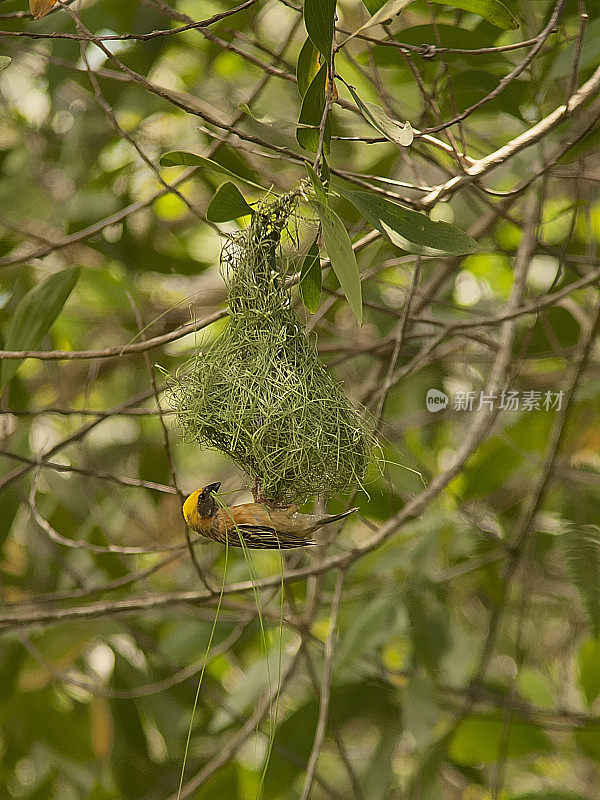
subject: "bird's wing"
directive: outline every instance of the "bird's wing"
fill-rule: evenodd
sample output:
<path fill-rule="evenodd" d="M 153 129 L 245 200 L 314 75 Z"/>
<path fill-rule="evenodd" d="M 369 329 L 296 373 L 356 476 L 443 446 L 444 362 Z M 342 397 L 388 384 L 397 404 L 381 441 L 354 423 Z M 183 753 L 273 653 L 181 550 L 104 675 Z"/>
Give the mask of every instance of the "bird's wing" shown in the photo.
<path fill-rule="evenodd" d="M 278 530 L 287 533 L 301 537 L 305 537 L 319 526 L 314 523 L 319 519 L 316 515 L 300 514 L 296 505 L 289 508 L 285 509 L 274 509 L 269 512 L 273 523 Z"/>
<path fill-rule="evenodd" d="M 218 513 L 229 527 L 235 523 L 269 527 L 270 528 L 275 526 L 268 510 L 264 505 L 256 503 L 247 503 L 221 509 Z"/>
<path fill-rule="evenodd" d="M 223 533 L 230 533 L 233 541 L 241 537 L 249 548 L 264 549 L 287 549 L 312 544 L 308 537 L 314 528 L 307 529 L 298 518 L 302 518 L 295 507 L 288 509 L 269 509 L 261 504 L 249 503 L 221 509 L 217 512 L 216 519 L 218 526 Z"/>
<path fill-rule="evenodd" d="M 244 525 L 238 525 L 237 529 L 243 538 L 245 543 L 249 548 L 260 549 L 289 549 L 303 546 L 314 543 L 305 539 L 285 533 L 276 531 L 275 529 L 262 526 Z"/>

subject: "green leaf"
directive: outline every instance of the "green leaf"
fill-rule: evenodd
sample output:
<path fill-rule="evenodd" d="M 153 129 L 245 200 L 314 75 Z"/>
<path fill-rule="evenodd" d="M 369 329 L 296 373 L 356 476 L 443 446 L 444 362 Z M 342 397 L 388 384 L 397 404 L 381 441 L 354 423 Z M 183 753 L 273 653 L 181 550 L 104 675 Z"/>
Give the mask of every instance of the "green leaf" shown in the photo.
<path fill-rule="evenodd" d="M 0 56 L 0 71 L 1 71 L 8 67 L 10 64 L 12 60 L 10 57 L 6 56 Z"/>
<path fill-rule="evenodd" d="M 497 79 L 491 71 L 480 69 L 461 69 L 460 73 L 450 79 L 440 91 L 448 96 L 452 93 L 459 110 L 470 107 L 490 94 L 498 85 Z M 531 89 L 528 80 L 513 80 L 503 91 L 500 95 L 486 102 L 481 110 L 487 114 L 496 113 L 506 113 L 521 118 L 521 107 L 526 105 L 530 96 Z M 454 77 L 458 78 L 455 82 Z"/>
<path fill-rule="evenodd" d="M 387 0 L 361 0 L 371 15 L 375 14 L 384 4 Z"/>
<path fill-rule="evenodd" d="M 298 122 L 308 127 L 299 128 L 296 133 L 297 142 L 306 150 L 316 152 L 318 148 L 319 136 L 319 128 L 322 118 L 325 105 L 325 87 L 327 68 L 324 64 L 312 81 L 304 97 Z M 331 134 L 331 120 L 329 115 L 325 124 L 324 151 L 328 153 Z"/>
<path fill-rule="evenodd" d="M 181 166 L 205 166 L 215 171 L 230 175 L 234 174 L 226 168 L 209 159 L 197 154 L 186 151 L 175 150 L 166 152 L 161 156 L 159 162 L 162 167 Z"/>
<path fill-rule="evenodd" d="M 225 168 L 230 170 L 234 175 L 247 183 L 261 189 L 262 192 L 266 190 L 254 182 L 252 185 L 249 181 L 258 181 L 262 180 L 254 168 L 249 164 L 243 151 L 238 151 L 233 147 L 229 146 L 222 142 L 216 149 L 212 155 L 212 160 Z"/>
<path fill-rule="evenodd" d="M 586 133 L 558 159 L 557 164 L 570 164 L 577 160 L 593 148 L 595 153 L 600 143 L 600 128 L 596 126 L 595 128 L 592 128 Z"/>
<path fill-rule="evenodd" d="M 468 50 L 493 46 L 498 33 L 488 26 L 480 26 L 483 30 L 478 29 L 472 30 L 442 23 L 438 21 L 435 26 L 431 24 L 414 25 L 399 32 L 398 37 L 405 43 L 419 46 L 425 43 L 439 44 L 440 47 L 458 48 Z M 471 55 L 467 53 L 455 54 L 457 59 L 468 63 L 477 68 L 484 63 L 506 64 L 506 60 L 502 53 L 492 52 L 488 54 Z M 395 52 L 395 48 L 380 48 L 386 51 L 393 51 L 387 55 L 392 56 Z M 392 59 L 384 57 L 383 64 L 391 65 Z"/>
<path fill-rule="evenodd" d="M 378 131 L 389 140 L 405 147 L 410 146 L 414 139 L 414 133 L 412 127 L 409 122 L 402 124 L 389 117 L 381 107 L 361 100 L 354 87 L 346 84 L 352 96 L 359 108 L 363 117 Z"/>
<path fill-rule="evenodd" d="M 371 16 L 370 20 L 355 31 L 343 41 L 344 45 L 359 33 L 368 28 L 381 23 L 393 17 L 401 11 L 414 0 L 389 0 L 381 6 L 378 11 Z"/>
<path fill-rule="evenodd" d="M 275 734 L 276 745 L 265 777 L 264 788 L 264 800 L 280 800 L 291 796 L 290 788 L 308 760 L 318 720 L 318 702 L 313 695 L 305 704 L 301 705 L 280 721 Z M 354 724 L 363 719 L 368 720 L 380 730 L 380 741 L 391 734 L 397 748 L 397 727 L 400 714 L 395 695 L 383 681 L 377 682 L 364 678 L 359 682 L 332 685 L 330 703 L 330 719 L 342 728 L 348 723 Z M 372 791 L 372 783 L 367 781 L 363 771 L 366 764 L 361 764 L 359 781 L 365 785 L 365 794 L 369 799 L 378 797 Z M 387 771 L 387 767 L 381 760 L 374 768 Z M 288 753 L 293 753 L 294 757 L 290 758 Z"/>
<path fill-rule="evenodd" d="M 449 734 L 446 734 L 426 748 L 424 755 L 419 764 L 410 781 L 409 788 L 409 797 L 431 796 L 424 793 L 435 781 L 442 764 L 446 761 L 449 738 Z"/>
<path fill-rule="evenodd" d="M 233 800 L 241 796 L 239 792 L 238 767 L 236 761 L 231 760 L 221 768 L 194 793 L 194 800 L 215 800 L 215 798 L 226 798 Z"/>
<path fill-rule="evenodd" d="M 10 531 L 15 517 L 20 506 L 20 501 L 14 487 L 10 486 L 3 489 L 2 494 L 2 514 L 0 514 L 0 551 L 3 546 L 6 539 Z M 8 465 L 8 461 L 2 460 L 0 463 L 0 470 L 4 473 L 9 471 Z"/>
<path fill-rule="evenodd" d="M 117 800 L 117 795 L 112 791 L 103 786 L 98 780 L 92 785 L 86 800 Z"/>
<path fill-rule="evenodd" d="M 435 3 L 449 6 L 477 14 L 497 27 L 504 29 L 515 29 L 519 28 L 519 23 L 507 7 L 499 0 L 434 0 Z"/>
<path fill-rule="evenodd" d="M 57 771 L 54 767 L 42 780 L 35 788 L 32 792 L 21 796 L 26 800 L 48 800 L 49 797 L 55 796 L 55 787 L 57 775 Z"/>
<path fill-rule="evenodd" d="M 441 601 L 438 588 L 424 579 L 414 579 L 410 583 L 404 596 L 404 601 L 409 621 L 414 649 L 416 658 L 428 671 L 434 677 L 437 673 L 440 661 L 450 644 L 449 632 L 450 622 L 447 608 Z"/>
<path fill-rule="evenodd" d="M 459 255 L 476 251 L 477 243 L 461 230 L 448 223 L 430 220 L 428 216 L 391 202 L 371 192 L 350 190 L 336 186 L 336 190 L 346 199 L 353 204 L 371 225 L 386 234 L 395 245 L 408 252 L 426 255 Z"/>
<path fill-rule="evenodd" d="M 278 724 L 276 732 L 277 748 L 274 749 L 264 783 L 264 794 L 265 800 L 276 800 L 282 797 L 293 783 L 300 771 L 302 763 L 307 763 L 309 758 L 318 718 L 318 705 L 312 697 L 309 701 L 295 710 Z M 286 751 L 294 753 L 295 759 L 286 759 L 283 755 Z"/>
<path fill-rule="evenodd" d="M 338 279 L 352 311 L 358 323 L 362 324 L 362 289 L 358 267 L 350 239 L 342 222 L 335 212 L 317 200 L 314 204 L 321 221 L 324 244 L 333 269 Z"/>
<path fill-rule="evenodd" d="M 313 44 L 310 38 L 307 38 L 299 53 L 296 70 L 298 90 L 303 98 L 312 81 L 320 69 L 319 60 L 319 52 Z"/>
<path fill-rule="evenodd" d="M 482 444 L 469 462 L 464 474 L 464 497 L 470 500 L 488 495 L 508 484 L 510 480 L 515 480 L 515 473 L 523 461 L 522 451 L 515 447 L 507 447 L 505 439 L 501 437 L 492 437 Z"/>
<path fill-rule="evenodd" d="M 579 681 L 584 693 L 588 705 L 591 705 L 600 693 L 600 639 L 588 639 L 582 646 L 579 652 Z"/>
<path fill-rule="evenodd" d="M 567 570 L 572 581 L 579 591 L 588 614 L 595 638 L 600 637 L 600 532 L 594 525 L 580 527 L 573 527 L 565 531 L 562 537 L 562 544 L 565 557 Z"/>
<path fill-rule="evenodd" d="M 7 327 L 4 346 L 6 350 L 34 350 L 48 332 L 63 308 L 80 275 L 80 267 L 71 267 L 52 275 L 42 281 L 25 295 L 18 304 Z M 0 393 L 6 387 L 21 364 L 21 360 L 8 360 L 3 362 L 0 383 Z"/>
<path fill-rule="evenodd" d="M 206 218 L 210 221 L 217 223 L 227 222 L 252 213 L 252 209 L 248 204 L 236 186 L 230 182 L 226 182 L 219 187 L 210 202 L 206 214 Z"/>
<path fill-rule="evenodd" d="M 363 602 L 355 604 L 349 617 L 347 629 L 343 631 L 335 658 L 334 674 L 339 682 L 345 675 L 349 678 L 356 674 L 357 664 L 366 654 L 372 654 L 379 651 L 382 646 L 389 641 L 390 634 L 394 629 L 394 625 L 398 610 L 398 599 L 395 591 L 391 590 L 386 593 L 376 593 L 371 599 L 365 598 Z"/>
<path fill-rule="evenodd" d="M 527 352 L 529 356 L 534 355 L 539 356 L 556 354 L 557 346 L 567 349 L 576 346 L 579 341 L 581 333 L 580 323 L 570 311 L 561 306 L 544 309 L 534 324 L 533 328 L 519 337 L 519 343 L 523 343 L 527 340 Z"/>
<path fill-rule="evenodd" d="M 328 163 L 325 155 L 323 153 L 321 163 L 321 178 L 328 186 L 330 182 L 331 175 Z"/>
<path fill-rule="evenodd" d="M 249 116 L 256 121 L 266 125 L 281 124 L 284 120 L 276 120 L 274 118 L 259 114 L 251 109 L 247 104 L 243 103 L 239 103 L 238 107 L 240 111 Z M 291 122 L 292 125 L 296 123 Z"/>
<path fill-rule="evenodd" d="M 318 238 L 316 238 L 309 249 L 302 265 L 299 282 L 299 292 L 303 303 L 311 314 L 315 313 L 319 305 L 322 283 L 322 274 L 319 255 Z"/>
<path fill-rule="evenodd" d="M 554 790 L 546 788 L 538 791 L 527 792 L 527 794 L 511 795 L 511 800 L 589 800 L 589 797 L 579 793 L 565 790 Z"/>
<path fill-rule="evenodd" d="M 277 657 L 278 648 L 276 644 L 271 650 L 268 659 L 265 653 L 245 670 L 245 679 L 228 695 L 228 708 L 218 710 L 211 719 L 211 733 L 217 734 L 231 726 L 232 713 L 242 716 L 255 705 L 268 686 L 270 679 L 272 688 L 277 676 L 270 675 L 267 666 L 267 662 L 272 663 L 272 659 Z M 282 665 L 288 662 L 289 655 L 282 654 Z"/>
<path fill-rule="evenodd" d="M 398 738 L 394 723 L 381 725 L 378 743 L 368 761 L 368 766 L 364 773 L 363 785 L 368 788 L 368 800 L 386 800 L 393 795 L 395 780 L 394 774 L 395 758 L 398 748 Z"/>
<path fill-rule="evenodd" d="M 549 680 L 541 671 L 533 667 L 523 666 L 517 678 L 517 685 L 521 696 L 527 701 L 533 704 L 550 709 L 554 706 L 554 694 Z"/>
<path fill-rule="evenodd" d="M 240 174 L 237 174 L 213 160 L 197 154 L 186 151 L 180 151 L 177 150 L 164 153 L 161 157 L 159 162 L 162 167 L 182 166 L 195 166 L 208 168 L 214 171 L 240 180 L 253 187 L 264 191 L 263 187 L 257 184 Z"/>
<path fill-rule="evenodd" d="M 330 61 L 334 29 L 334 21 L 336 4 L 336 0 L 305 0 L 304 5 L 304 20 L 306 29 L 309 37 L 316 48 L 320 51 L 324 58 L 326 63 Z"/>
<path fill-rule="evenodd" d="M 307 125 L 305 126 L 295 121 L 281 118 L 271 117 L 266 115 L 262 115 L 252 110 L 247 104 L 239 103 L 238 107 L 242 112 L 261 124 L 278 127 L 313 127 Z"/>
<path fill-rule="evenodd" d="M 328 205 L 328 200 L 326 191 L 320 178 L 312 166 L 307 162 L 304 163 L 315 192 L 316 198 L 325 205 Z"/>
<path fill-rule="evenodd" d="M 600 732 L 595 722 L 591 722 L 575 731 L 575 740 L 579 748 L 588 756 L 596 761 L 600 761 Z"/>
<path fill-rule="evenodd" d="M 581 47 L 581 51 L 579 59 L 579 70 L 583 70 L 591 67 L 596 67 L 600 60 L 600 19 L 596 19 L 586 25 L 585 34 Z M 575 41 L 562 51 L 553 62 L 546 79 L 547 83 L 551 83 L 570 74 L 573 68 L 573 61 L 576 47 L 580 45 Z"/>
<path fill-rule="evenodd" d="M 404 727 L 414 738 L 418 748 L 422 751 L 429 745 L 440 716 L 440 712 L 437 705 L 434 682 L 429 678 L 415 674 L 409 680 L 403 694 L 403 705 Z"/>
<path fill-rule="evenodd" d="M 537 752 L 547 752 L 553 749 L 551 742 L 545 734 L 535 725 L 518 719 L 507 720 L 500 712 L 487 715 L 473 714 L 460 722 L 452 738 L 449 751 L 452 758 L 460 763 L 473 765 L 481 763 L 490 763 L 497 760 L 505 747 L 507 758 L 515 758 Z"/>
<path fill-rule="evenodd" d="M 138 705 L 133 699 L 122 696 L 109 699 L 111 716 L 113 724 L 114 747 L 113 768 L 121 796 L 132 797 L 139 797 L 149 792 L 153 782 L 152 769 L 147 766 L 151 763 L 142 719 Z M 115 665 L 112 677 L 112 683 L 115 690 L 124 695 L 130 688 L 132 671 L 125 660 L 119 653 L 115 651 Z"/>
<path fill-rule="evenodd" d="M 412 0 L 389 0 L 380 6 L 376 12 L 372 15 L 370 20 L 357 31 L 353 36 L 364 29 L 386 21 L 391 19 L 402 11 Z"/>

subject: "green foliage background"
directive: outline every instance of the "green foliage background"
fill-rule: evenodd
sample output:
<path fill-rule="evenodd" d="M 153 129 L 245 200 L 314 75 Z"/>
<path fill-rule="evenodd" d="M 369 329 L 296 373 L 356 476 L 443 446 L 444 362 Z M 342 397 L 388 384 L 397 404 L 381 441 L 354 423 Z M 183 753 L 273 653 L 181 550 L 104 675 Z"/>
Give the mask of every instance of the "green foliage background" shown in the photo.
<path fill-rule="evenodd" d="M 598 153 L 600 8 L 593 2 L 522 0 L 438 3 L 417 0 L 387 23 L 365 29 L 338 50 L 334 69 L 362 98 L 418 132 L 409 148 L 389 141 L 363 117 L 341 79 L 331 113 L 328 164 L 334 184 L 373 192 L 452 224 L 477 239 L 478 251 L 466 256 L 414 255 L 371 226 L 345 198 L 329 197 L 351 238 L 362 280 L 364 323 L 359 327 L 325 259 L 320 307 L 312 317 L 297 298 L 297 311 L 317 335 L 321 356 L 351 398 L 367 406 L 379 425 L 386 465 L 352 501 L 361 511 L 310 552 L 286 555 L 280 672 L 280 554 L 254 555 L 270 661 L 268 669 L 247 563 L 230 551 L 222 608 L 193 726 L 182 797 L 247 799 L 256 797 L 272 727 L 275 741 L 263 788 L 264 798 L 582 800 L 600 798 L 600 494 L 600 391 L 597 338 L 600 218 Z M 300 3 L 258 0 L 214 22 L 211 15 L 235 10 L 231 2 L 179 0 L 74 0 L 35 22 L 21 0 L 0 0 L 0 51 L 13 60 L 0 74 L 0 329 L 2 333 L 0 495 L 0 798 L 165 800 L 176 797 L 192 706 L 223 575 L 224 552 L 213 543 L 195 543 L 190 557 L 178 494 L 220 479 L 230 501 L 246 498 L 245 477 L 221 456 L 184 442 L 163 399 L 160 367 L 172 371 L 225 325 L 224 290 L 218 267 L 222 235 L 242 224 L 205 214 L 218 186 L 232 179 L 249 202 L 297 188 L 315 157 L 315 130 L 294 127 L 295 119 L 314 124 L 327 87 L 316 87 L 313 109 L 302 103 L 294 75 L 306 32 Z M 501 391 L 564 393 L 560 409 L 498 410 Z M 337 44 L 363 25 L 383 3 L 337 2 Z M 307 204 L 290 270 L 299 270 L 317 232 L 317 217 Z M 208 157 L 224 168 L 159 166 L 161 154 L 182 149 Z M 426 410 L 429 388 L 446 391 L 451 403 L 436 415 Z M 474 392 L 472 412 L 453 408 L 459 392 Z M 480 392 L 498 394 L 495 410 L 479 405 Z M 334 8 L 307 1 L 308 15 Z M 38 352 L 24 361 L 9 357 L 21 349 Z M 333 498 L 330 510 L 341 510 L 348 498 Z M 272 697 L 282 684 L 276 723 Z M 559 110 L 574 95 L 572 114 Z"/>

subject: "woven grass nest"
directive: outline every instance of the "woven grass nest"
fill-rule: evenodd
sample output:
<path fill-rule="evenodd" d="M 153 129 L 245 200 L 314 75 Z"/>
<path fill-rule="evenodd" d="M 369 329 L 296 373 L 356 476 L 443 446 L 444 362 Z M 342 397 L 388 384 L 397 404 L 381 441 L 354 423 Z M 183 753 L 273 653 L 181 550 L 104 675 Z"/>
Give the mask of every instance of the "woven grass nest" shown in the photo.
<path fill-rule="evenodd" d="M 291 195 L 258 206 L 248 227 L 234 235 L 223 248 L 221 258 L 223 274 L 227 284 L 230 313 L 227 328 L 205 352 L 199 351 L 170 379 L 169 399 L 185 438 L 226 453 L 254 479 L 255 496 L 274 504 L 300 503 L 315 495 L 346 494 L 361 485 L 376 442 L 369 424 L 351 404 L 318 357 L 317 350 L 291 306 L 291 290 L 286 284 L 286 262 L 281 249 L 281 240 L 298 201 Z"/>

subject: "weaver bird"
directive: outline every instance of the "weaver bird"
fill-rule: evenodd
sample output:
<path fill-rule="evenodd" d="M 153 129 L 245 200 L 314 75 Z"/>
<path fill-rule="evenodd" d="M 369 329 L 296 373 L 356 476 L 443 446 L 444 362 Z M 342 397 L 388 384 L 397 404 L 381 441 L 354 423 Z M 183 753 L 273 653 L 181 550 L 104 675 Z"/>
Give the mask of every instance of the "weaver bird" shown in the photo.
<path fill-rule="evenodd" d="M 184 501 L 183 514 L 187 524 L 195 531 L 206 537 L 224 544 L 255 549 L 287 549 L 316 544 L 310 537 L 315 531 L 325 525 L 344 518 L 358 510 L 354 508 L 340 514 L 330 515 L 303 514 L 298 512 L 298 506 L 293 506 L 283 509 L 272 509 L 261 503 L 249 503 L 228 507 L 220 507 L 213 496 L 212 492 L 217 492 L 221 484 L 217 482 L 195 491 Z"/>

